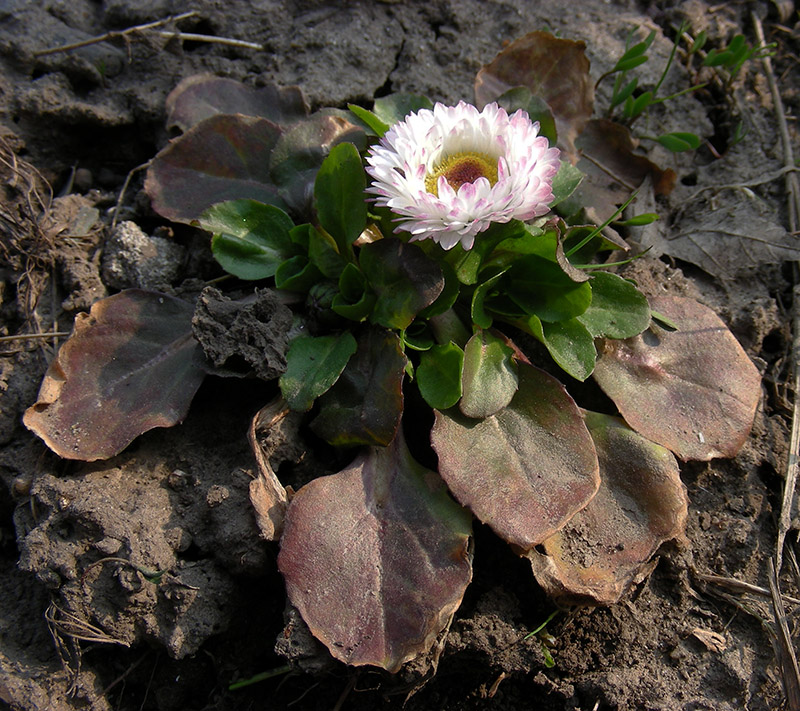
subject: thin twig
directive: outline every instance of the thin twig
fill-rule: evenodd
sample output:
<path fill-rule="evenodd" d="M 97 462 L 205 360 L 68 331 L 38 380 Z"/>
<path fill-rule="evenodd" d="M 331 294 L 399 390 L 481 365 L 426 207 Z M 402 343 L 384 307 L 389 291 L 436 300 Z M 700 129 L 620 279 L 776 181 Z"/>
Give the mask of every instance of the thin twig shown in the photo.
<path fill-rule="evenodd" d="M 196 16 L 199 12 L 195 10 L 165 18 L 152 22 L 130 27 L 120 31 L 110 31 L 102 35 L 97 36 L 81 41 L 47 49 L 34 53 L 35 57 L 45 56 L 61 52 L 66 52 L 106 41 L 112 39 L 125 38 L 132 33 L 144 31 L 165 25 L 171 22 L 177 22 L 181 20 Z"/>
<path fill-rule="evenodd" d="M 164 38 L 175 39 L 183 41 L 192 41 L 210 43 L 214 43 L 229 46 L 264 51 L 264 46 L 260 44 L 241 40 L 210 35 L 190 33 L 185 33 L 178 31 L 173 32 L 167 31 L 156 31 L 152 33 Z"/>
<path fill-rule="evenodd" d="M 152 162 L 152 159 L 135 167 L 129 171 L 121 188 L 113 213 L 110 229 L 112 231 L 116 228 L 120 210 L 123 200 L 134 174 L 149 167 Z"/>
<path fill-rule="evenodd" d="M 30 340 L 54 338 L 69 336 L 71 332 L 65 331 L 54 331 L 56 332 L 38 333 L 31 333 L 6 336 L 0 336 L 0 343 L 5 343 L 20 340 Z"/>

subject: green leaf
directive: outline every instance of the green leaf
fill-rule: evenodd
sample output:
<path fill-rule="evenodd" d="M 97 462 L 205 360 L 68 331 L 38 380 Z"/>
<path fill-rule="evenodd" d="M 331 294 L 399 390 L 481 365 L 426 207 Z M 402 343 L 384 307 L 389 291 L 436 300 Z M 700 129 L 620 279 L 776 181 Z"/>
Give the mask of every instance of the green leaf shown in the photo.
<path fill-rule="evenodd" d="M 590 306 L 592 295 L 591 288 L 587 281 L 577 283 L 556 263 L 536 255 L 529 255 L 516 263 L 509 272 L 510 282 L 508 289 L 508 296 L 529 314 L 536 314 L 542 321 L 557 322 L 571 319 L 583 313 Z"/>
<path fill-rule="evenodd" d="M 553 199 L 549 207 L 553 208 L 572 194 L 585 177 L 582 171 L 567 161 L 561 161 L 560 167 L 552 182 Z"/>
<path fill-rule="evenodd" d="M 339 287 L 340 293 L 334 297 L 331 308 L 336 313 L 346 318 L 356 321 L 364 321 L 371 312 L 376 300 L 376 296 L 369 287 L 365 276 L 355 264 L 348 263 L 343 270 L 339 278 Z"/>
<path fill-rule="evenodd" d="M 513 357 L 514 350 L 504 341 L 487 330 L 480 330 L 473 335 L 465 346 L 462 379 L 462 398 L 459 404 L 461 412 L 468 417 L 482 419 L 497 413 L 510 403 L 518 388 L 518 369 Z"/>
<path fill-rule="evenodd" d="M 383 97 L 377 98 L 374 103 L 373 110 L 374 115 L 389 127 L 402 120 L 409 114 L 417 111 L 421 109 L 433 109 L 433 104 L 427 97 L 406 93 L 396 93 Z"/>
<path fill-rule="evenodd" d="M 614 226 L 620 226 L 631 227 L 648 225 L 660 219 L 659 215 L 656 213 L 643 213 L 628 219 L 614 222 Z"/>
<path fill-rule="evenodd" d="M 494 223 L 483 233 L 478 235 L 471 250 L 465 250 L 459 243 L 443 257 L 454 269 L 461 284 L 472 285 L 478 282 L 478 274 L 485 261 L 496 247 L 504 241 L 523 236 L 526 232 L 526 225 L 518 220 L 514 220 L 504 224 Z"/>
<path fill-rule="evenodd" d="M 243 199 L 219 203 L 205 210 L 196 221 L 199 226 L 213 234 L 211 247 L 215 258 L 227 272 L 239 278 L 249 280 L 263 279 L 274 275 L 280 263 L 289 257 L 294 252 L 290 233 L 295 224 L 282 209 L 253 200 Z"/>
<path fill-rule="evenodd" d="M 651 31 L 645 39 L 629 48 L 626 51 L 620 58 L 612 71 L 612 72 L 621 71 L 620 64 L 624 63 L 630 60 L 638 57 L 642 57 L 652 44 L 656 35 L 655 31 Z"/>
<path fill-rule="evenodd" d="M 648 61 L 648 55 L 640 55 L 638 56 L 633 56 L 626 59 L 620 59 L 615 66 L 612 72 L 624 72 L 641 65 Z"/>
<path fill-rule="evenodd" d="M 424 351 L 428 350 L 436 344 L 435 335 L 428 321 L 418 319 L 411 324 L 403 333 L 403 343 L 409 348 L 416 351 Z"/>
<path fill-rule="evenodd" d="M 692 42 L 689 51 L 690 55 L 698 51 L 703 48 L 707 41 L 707 34 L 705 30 L 699 32 Z"/>
<path fill-rule="evenodd" d="M 297 255 L 285 261 L 279 266 L 275 274 L 275 281 L 277 289 L 304 293 L 321 280 L 322 276 L 319 270 L 303 255 Z"/>
<path fill-rule="evenodd" d="M 323 162 L 317 174 L 314 190 L 317 213 L 321 225 L 334 239 L 342 256 L 349 259 L 352 255 L 352 244 L 365 229 L 367 218 L 367 208 L 364 191 L 366 186 L 365 172 L 358 151 L 352 143 L 341 143 L 333 148 Z"/>
<path fill-rule="evenodd" d="M 627 101 L 626 99 L 624 113 L 627 118 L 633 119 L 640 115 L 653 101 L 653 95 L 651 91 L 646 91 L 638 97 L 634 99 L 630 96 Z"/>
<path fill-rule="evenodd" d="M 490 328 L 492 324 L 492 317 L 489 315 L 484 307 L 484 303 L 493 288 L 500 280 L 507 270 L 507 268 L 483 283 L 474 290 L 471 303 L 471 318 L 473 323 L 483 329 Z"/>
<path fill-rule="evenodd" d="M 327 279 L 338 279 L 347 262 L 338 252 L 330 235 L 319 231 L 312 224 L 298 226 L 295 231 L 305 231 L 304 240 L 308 254 L 308 258 Z"/>
<path fill-rule="evenodd" d="M 384 122 L 374 113 L 357 105 L 352 104 L 348 104 L 348 109 L 378 137 L 382 137 L 390 127 Z"/>
<path fill-rule="evenodd" d="M 408 327 L 420 311 L 434 303 L 444 289 L 444 280 L 441 268 L 416 245 L 406 243 L 393 236 L 362 246 L 359 259 L 361 267 L 377 297 L 371 318 L 373 322 L 388 328 L 404 329 Z"/>
<path fill-rule="evenodd" d="M 607 337 L 617 339 L 630 338 L 644 331 L 650 324 L 651 314 L 647 299 L 632 283 L 614 274 L 600 271 L 595 273 L 591 280 L 592 300 L 588 309 L 576 319 L 595 337 Z"/>
<path fill-rule="evenodd" d="M 594 371 L 597 353 L 591 333 L 576 319 L 554 323 L 543 323 L 535 315 L 516 324 L 535 337 L 545 346 L 553 359 L 564 371 L 577 380 L 583 381 Z"/>
<path fill-rule="evenodd" d="M 337 380 L 357 347 L 356 341 L 351 333 L 345 332 L 340 334 L 316 337 L 308 336 L 298 336 L 293 340 L 287 353 L 287 370 L 281 377 L 279 382 L 282 394 L 291 409 L 298 411 L 306 411 L 310 409 L 315 399 L 327 391 Z"/>
<path fill-rule="evenodd" d="M 452 343 L 441 345 L 436 345 L 421 354 L 420 363 L 416 371 L 417 382 L 420 392 L 427 403 L 434 409 L 447 409 L 455 404 L 461 396 L 462 388 L 462 371 L 464 360 L 464 353 L 458 346 Z"/>
<path fill-rule="evenodd" d="M 403 410 L 403 397 L 402 386 L 407 360 L 401 349 L 400 339 L 393 332 L 372 326 L 358 335 L 358 350 L 349 361 L 337 382 L 319 400 L 319 415 L 311 422 L 311 428 L 316 434 L 335 446 L 351 446 L 355 445 L 386 446 L 395 438 Z"/>
<path fill-rule="evenodd" d="M 696 150 L 702 144 L 702 140 L 696 135 L 692 133 L 682 132 L 674 132 L 658 136 L 656 141 L 669 150 L 676 152 L 681 152 L 691 150 Z"/>
<path fill-rule="evenodd" d="M 634 78 L 614 93 L 609 105 L 609 109 L 612 109 L 626 101 L 633 93 L 638 85 L 638 78 Z"/>

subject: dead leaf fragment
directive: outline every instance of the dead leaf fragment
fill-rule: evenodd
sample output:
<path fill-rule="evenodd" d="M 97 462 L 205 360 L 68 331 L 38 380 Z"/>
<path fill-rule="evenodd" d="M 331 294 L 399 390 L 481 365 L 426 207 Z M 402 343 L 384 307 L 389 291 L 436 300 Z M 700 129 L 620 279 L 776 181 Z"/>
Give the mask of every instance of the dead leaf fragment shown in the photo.
<path fill-rule="evenodd" d="M 478 72 L 475 83 L 476 103 L 480 109 L 510 89 L 523 86 L 529 89 L 532 95 L 543 99 L 549 106 L 556 121 L 559 142 L 570 148 L 593 113 L 594 87 L 589 72 L 589 60 L 585 57 L 585 42 L 558 38 L 548 32 L 534 31 L 515 41 L 497 55 L 495 59 Z"/>
<path fill-rule="evenodd" d="M 257 476 L 250 482 L 249 489 L 250 500 L 256 515 L 256 521 L 262 536 L 266 540 L 276 540 L 282 534 L 288 498 L 287 491 L 278 479 L 269 461 L 267 453 L 259 442 L 259 433 L 268 430 L 287 415 L 289 411 L 284 400 L 280 398 L 261 409 L 252 420 L 248 434 L 248 438 L 258 466 Z"/>
<path fill-rule="evenodd" d="M 727 641 L 724 635 L 713 631 L 700 628 L 693 628 L 690 634 L 703 644 L 709 651 L 719 653 L 723 652 L 727 647 Z"/>

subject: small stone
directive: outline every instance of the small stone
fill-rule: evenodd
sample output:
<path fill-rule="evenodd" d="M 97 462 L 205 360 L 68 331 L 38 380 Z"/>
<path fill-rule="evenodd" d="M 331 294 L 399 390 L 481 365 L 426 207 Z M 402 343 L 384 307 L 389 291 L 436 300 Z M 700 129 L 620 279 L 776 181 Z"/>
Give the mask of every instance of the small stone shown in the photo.
<path fill-rule="evenodd" d="M 185 551 L 192 545 L 192 538 L 188 531 L 180 527 L 174 527 L 165 531 L 165 538 L 174 551 L 180 553 Z"/>
<path fill-rule="evenodd" d="M 102 261 L 102 277 L 107 286 L 119 289 L 131 288 L 160 289 L 168 288 L 177 278 L 185 256 L 185 249 L 177 244 L 160 237 L 152 237 L 143 232 L 137 224 L 128 220 L 118 225 L 106 243 Z"/>
<path fill-rule="evenodd" d="M 208 491 L 206 498 L 207 503 L 209 507 L 213 507 L 217 506 L 226 500 L 230 495 L 228 488 L 220 485 L 213 485 Z"/>
<path fill-rule="evenodd" d="M 118 553 L 123 543 L 118 539 L 110 537 L 105 537 L 94 544 L 97 550 L 107 556 L 111 556 Z"/>

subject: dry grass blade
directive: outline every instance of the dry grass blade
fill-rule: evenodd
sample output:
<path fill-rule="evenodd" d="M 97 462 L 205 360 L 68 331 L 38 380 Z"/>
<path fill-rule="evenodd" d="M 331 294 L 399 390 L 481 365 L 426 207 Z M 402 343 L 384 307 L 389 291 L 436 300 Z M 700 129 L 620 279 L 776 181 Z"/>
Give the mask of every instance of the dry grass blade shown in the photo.
<path fill-rule="evenodd" d="M 129 643 L 112 637 L 99 628 L 74 614 L 61 608 L 52 601 L 45 612 L 45 618 L 59 658 L 70 682 L 67 694 L 71 696 L 76 693 L 81 669 L 82 652 L 79 642 L 83 641 L 99 643 L 117 644 L 128 647 Z"/>
<path fill-rule="evenodd" d="M 64 610 L 52 601 L 45 612 L 45 618 L 52 632 L 80 641 L 97 643 L 118 644 L 126 647 L 131 646 L 126 642 L 109 635 L 101 629 L 93 625 L 84 619 L 70 612 Z"/>
<path fill-rule="evenodd" d="M 775 565 L 772 559 L 768 559 L 768 576 L 774 612 L 775 624 L 774 639 L 773 643 L 781 674 L 781 678 L 786 698 L 786 708 L 790 711 L 800 711 L 800 669 L 788 626 L 786 613 L 782 597 L 779 590 L 779 581 Z"/>
<path fill-rule="evenodd" d="M 700 573 L 696 573 L 696 577 L 703 582 L 712 583 L 736 592 L 753 594 L 765 597 L 771 597 L 772 593 L 769 589 L 731 578 Z M 796 604 L 800 605 L 800 599 L 785 595 L 781 595 L 783 601 L 792 604 Z"/>
<path fill-rule="evenodd" d="M 128 35 L 160 27 L 170 23 L 196 16 L 199 11 L 190 11 L 177 15 L 171 16 L 152 22 L 129 27 L 120 31 L 112 31 L 82 41 L 59 46 L 36 52 L 34 56 L 39 57 L 72 50 L 99 43 L 111 39 L 120 38 L 127 39 Z"/>

